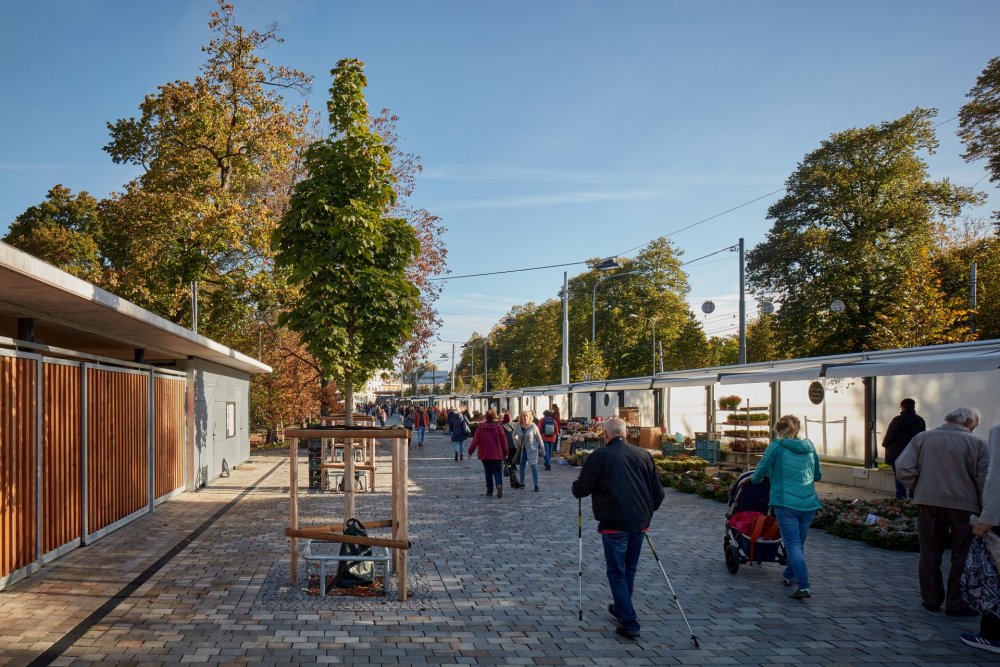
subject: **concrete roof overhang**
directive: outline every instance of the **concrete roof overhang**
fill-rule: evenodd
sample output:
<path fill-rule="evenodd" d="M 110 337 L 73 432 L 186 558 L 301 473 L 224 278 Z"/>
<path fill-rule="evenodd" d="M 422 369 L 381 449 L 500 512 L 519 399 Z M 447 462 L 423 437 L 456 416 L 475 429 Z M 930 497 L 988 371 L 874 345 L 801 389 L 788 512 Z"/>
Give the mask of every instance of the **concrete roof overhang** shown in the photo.
<path fill-rule="evenodd" d="M 248 373 L 269 373 L 271 368 L 247 355 L 243 354 L 167 320 L 10 246 L 0 243 L 0 336 L 17 338 L 17 319 L 33 318 L 35 343 L 131 362 L 138 347 L 145 351 L 145 364 L 196 358 Z"/>

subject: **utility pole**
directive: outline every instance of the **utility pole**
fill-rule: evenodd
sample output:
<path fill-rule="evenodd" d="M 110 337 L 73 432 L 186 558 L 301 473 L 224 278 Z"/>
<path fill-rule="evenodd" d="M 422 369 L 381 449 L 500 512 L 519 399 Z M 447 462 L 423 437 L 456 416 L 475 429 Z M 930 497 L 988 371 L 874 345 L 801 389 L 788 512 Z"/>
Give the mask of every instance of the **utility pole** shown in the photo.
<path fill-rule="evenodd" d="M 976 331 L 975 326 L 975 311 L 977 307 L 977 262 L 972 262 L 970 269 L 970 336 L 974 336 Z"/>
<path fill-rule="evenodd" d="M 450 386 L 450 394 L 454 396 L 455 390 L 455 343 L 452 343 L 451 363 Z"/>
<path fill-rule="evenodd" d="M 564 282 L 562 295 L 563 307 L 562 338 L 562 366 L 561 383 L 568 386 L 570 377 L 569 364 L 569 339 L 568 306 L 568 272 L 564 272 Z"/>
<path fill-rule="evenodd" d="M 740 289 L 739 310 L 739 350 L 738 363 L 742 365 L 746 363 L 746 311 L 745 288 L 745 253 L 744 238 L 739 238 L 739 285 Z"/>
<path fill-rule="evenodd" d="M 191 284 L 192 317 L 192 329 L 194 333 L 198 333 L 198 289 L 196 281 L 192 281 Z"/>
<path fill-rule="evenodd" d="M 488 392 L 488 339 L 484 337 L 484 390 L 483 388 L 484 393 Z"/>

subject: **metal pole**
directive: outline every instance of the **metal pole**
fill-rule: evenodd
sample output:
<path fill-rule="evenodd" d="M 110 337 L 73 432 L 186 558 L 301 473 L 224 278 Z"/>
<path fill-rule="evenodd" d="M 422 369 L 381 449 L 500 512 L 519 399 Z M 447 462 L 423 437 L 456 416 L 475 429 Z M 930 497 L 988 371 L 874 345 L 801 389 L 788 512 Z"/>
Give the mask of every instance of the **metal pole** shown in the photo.
<path fill-rule="evenodd" d="M 191 288 L 192 312 L 192 331 L 197 333 L 198 329 L 198 290 L 196 281 L 191 281 Z"/>
<path fill-rule="evenodd" d="M 652 360 L 653 364 L 652 373 L 654 376 L 656 373 L 656 341 L 655 320 L 651 320 L 652 338 Z"/>
<path fill-rule="evenodd" d="M 450 394 L 454 396 L 455 390 L 455 343 L 452 343 L 451 364 Z"/>
<path fill-rule="evenodd" d="M 562 347 L 562 385 L 568 385 L 570 376 L 569 363 L 569 339 L 568 300 L 568 272 L 564 272 L 563 298 Z"/>
<path fill-rule="evenodd" d="M 605 276 L 599 276 L 594 286 L 592 296 L 592 343 L 596 342 L 596 291 L 598 286 L 604 277 Z"/>
<path fill-rule="evenodd" d="M 663 367 L 663 358 L 662 343 L 662 339 L 659 344 L 659 355 L 660 359 L 659 372 L 662 373 L 664 372 Z"/>
<path fill-rule="evenodd" d="M 484 393 L 488 392 L 488 339 L 484 339 L 484 390 L 483 388 Z"/>
<path fill-rule="evenodd" d="M 970 269 L 970 337 L 975 336 L 975 312 L 977 305 L 977 262 L 972 262 Z"/>
<path fill-rule="evenodd" d="M 739 364 L 746 364 L 746 312 L 745 289 L 745 253 L 744 238 L 739 238 L 739 278 L 740 296 L 739 305 Z"/>

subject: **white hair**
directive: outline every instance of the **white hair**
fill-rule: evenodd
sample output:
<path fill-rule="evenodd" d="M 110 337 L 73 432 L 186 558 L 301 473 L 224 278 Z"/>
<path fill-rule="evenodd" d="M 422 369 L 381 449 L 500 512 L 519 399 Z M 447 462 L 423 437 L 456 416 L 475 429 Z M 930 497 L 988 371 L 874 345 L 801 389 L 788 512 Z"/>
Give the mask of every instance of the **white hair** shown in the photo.
<path fill-rule="evenodd" d="M 625 421 L 618 417 L 613 417 L 604 421 L 604 430 L 607 435 L 612 438 L 625 436 L 627 432 Z"/>
<path fill-rule="evenodd" d="M 950 411 L 949 413 L 945 415 L 945 421 L 959 424 L 963 424 L 969 421 L 974 421 L 979 424 L 980 418 L 979 414 L 974 408 L 966 407 L 960 407 Z"/>

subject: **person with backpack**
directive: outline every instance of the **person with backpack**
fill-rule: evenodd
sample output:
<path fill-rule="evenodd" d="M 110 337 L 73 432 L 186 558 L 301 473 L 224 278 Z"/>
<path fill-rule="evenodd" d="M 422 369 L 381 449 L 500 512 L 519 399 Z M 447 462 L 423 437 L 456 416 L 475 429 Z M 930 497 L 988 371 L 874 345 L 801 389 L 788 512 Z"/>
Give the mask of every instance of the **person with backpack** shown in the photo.
<path fill-rule="evenodd" d="M 799 439 L 800 420 L 792 414 L 780 417 L 772 429 L 772 441 L 765 450 L 751 479 L 754 484 L 760 483 L 766 475 L 770 480 L 769 506 L 773 508 L 787 553 L 787 563 L 783 575 L 783 582 L 786 586 L 797 585 L 789 597 L 799 600 L 811 597 L 808 571 L 804 556 L 804 545 L 809 527 L 818 510 L 822 507 L 815 489 L 815 482 L 821 479 L 821 465 L 813 443 L 807 439 Z"/>
<path fill-rule="evenodd" d="M 515 437 L 518 443 L 518 455 L 521 485 L 524 486 L 526 482 L 525 478 L 526 466 L 530 465 L 535 492 L 539 491 L 538 462 L 539 453 L 543 448 L 544 444 L 538 428 L 534 422 L 534 414 L 529 410 L 523 410 L 519 417 L 519 423 L 515 430 Z"/>
<path fill-rule="evenodd" d="M 544 458 L 545 470 L 551 470 L 551 458 L 553 448 L 559 437 L 559 423 L 553 416 L 551 410 L 545 410 L 542 417 L 537 424 L 539 430 L 544 444 Z"/>
<path fill-rule="evenodd" d="M 413 418 L 413 424 L 417 431 L 418 446 L 423 447 L 426 430 L 429 424 L 429 417 L 427 411 L 424 410 L 423 405 L 417 408 L 416 413 Z"/>
<path fill-rule="evenodd" d="M 485 415 L 486 421 L 478 425 L 469 448 L 470 457 L 478 450 L 478 456 L 483 465 L 487 490 L 486 495 L 493 496 L 495 486 L 497 498 L 502 498 L 503 493 L 502 476 L 502 462 L 506 458 L 508 451 L 507 439 L 504 430 L 496 419 L 496 412 L 491 408 Z"/>

